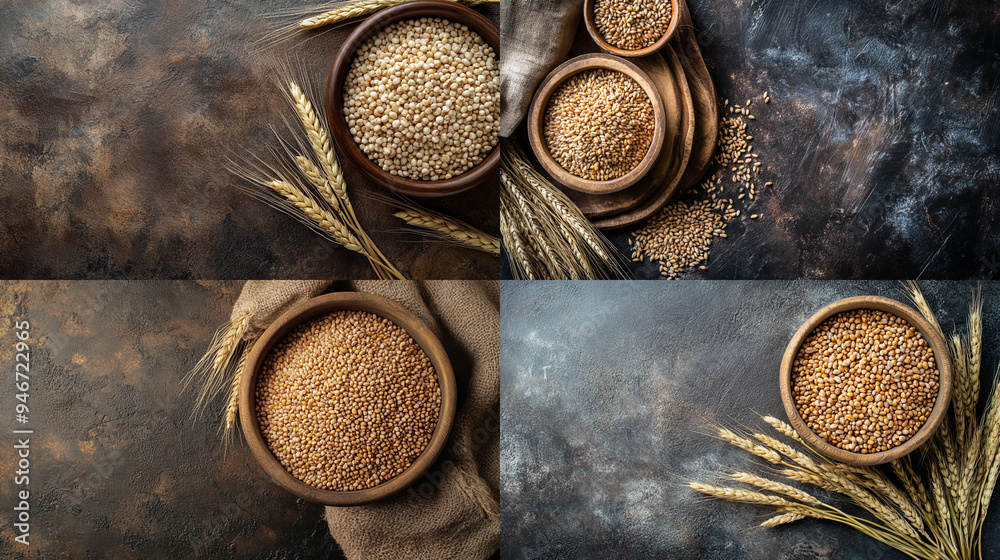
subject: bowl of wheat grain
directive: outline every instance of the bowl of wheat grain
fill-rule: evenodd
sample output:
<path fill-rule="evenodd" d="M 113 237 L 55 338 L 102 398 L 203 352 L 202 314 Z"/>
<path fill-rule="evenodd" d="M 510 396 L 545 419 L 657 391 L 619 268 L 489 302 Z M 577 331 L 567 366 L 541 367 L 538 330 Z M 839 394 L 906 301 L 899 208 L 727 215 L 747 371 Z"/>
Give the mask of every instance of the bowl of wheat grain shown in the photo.
<path fill-rule="evenodd" d="M 643 178 L 653 167 L 662 150 L 665 137 L 666 117 L 663 101 L 650 77 L 634 64 L 626 60 L 606 54 L 585 54 L 569 60 L 557 67 L 545 78 L 533 97 L 528 116 L 528 135 L 532 150 L 543 169 L 560 184 L 575 190 L 592 194 L 609 194 L 628 188 Z"/>
<path fill-rule="evenodd" d="M 654 54 L 675 36 L 680 20 L 680 0 L 584 0 L 584 19 L 586 28 L 590 36 L 601 49 L 610 54 L 626 57 L 642 57 Z"/>
<path fill-rule="evenodd" d="M 343 43 L 331 67 L 327 88 L 327 108 L 333 139 L 355 167 L 376 184 L 398 193 L 419 197 L 445 197 L 473 188 L 495 175 L 500 162 L 499 137 L 499 29 L 484 16 L 458 3 L 441 0 L 414 0 L 379 12 L 363 22 Z"/>
<path fill-rule="evenodd" d="M 457 388 L 451 364 L 441 344 L 428 326 L 398 303 L 371 294 L 346 292 L 323 295 L 295 306 L 275 321 L 255 343 L 245 363 L 239 389 L 240 424 L 252 453 L 273 481 L 298 497 L 314 503 L 338 506 L 351 506 L 373 502 L 404 490 L 427 471 L 443 450 L 457 410 Z"/>
<path fill-rule="evenodd" d="M 874 465 L 886 463 L 905 456 L 925 443 L 940 426 L 949 404 L 952 388 L 952 367 L 948 347 L 942 334 L 916 310 L 894 300 L 875 296 L 860 296 L 840 300 L 821 309 L 802 325 L 788 345 L 781 364 L 779 382 L 783 404 L 791 424 L 804 441 L 814 449 L 835 460 L 856 465 Z"/>

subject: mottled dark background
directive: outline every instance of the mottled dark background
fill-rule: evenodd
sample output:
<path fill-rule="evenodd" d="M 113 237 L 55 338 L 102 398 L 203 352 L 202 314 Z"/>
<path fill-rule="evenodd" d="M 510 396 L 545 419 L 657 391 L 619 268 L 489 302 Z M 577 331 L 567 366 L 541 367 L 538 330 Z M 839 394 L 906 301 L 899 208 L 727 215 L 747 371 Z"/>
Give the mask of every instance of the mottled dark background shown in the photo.
<path fill-rule="evenodd" d="M 991 1 L 935 0 L 689 0 L 702 51 L 720 97 L 740 105 L 754 97 L 750 134 L 764 167 L 755 183 L 775 182 L 754 201 L 735 201 L 743 214 L 729 225 L 727 239 L 715 239 L 707 271 L 693 271 L 688 277 L 721 279 L 860 278 L 923 278 L 952 279 L 1000 277 L 1000 155 L 1000 3 Z M 631 268 L 637 278 L 657 278 L 657 265 L 636 263 Z M 631 228 L 615 231 L 610 237 L 626 255 Z M 773 101 L 765 106 L 760 98 L 767 91 Z M 723 185 L 732 185 L 727 173 Z"/>
<path fill-rule="evenodd" d="M 227 154 L 262 154 L 274 139 L 269 127 L 281 126 L 286 104 L 272 82 L 272 60 L 301 61 L 312 84 L 324 88 L 335 52 L 354 24 L 323 33 L 296 34 L 276 47 L 262 41 L 272 30 L 297 18 L 280 14 L 310 6 L 302 2 L 165 1 L 136 3 L 117 0 L 109 2 L 0 2 L 0 277 L 40 279 L 99 278 L 372 278 L 366 259 L 333 245 L 297 222 L 238 191 L 237 180 L 221 166 Z M 348 184 L 363 225 L 388 256 L 409 278 L 497 278 L 500 264 L 495 256 L 393 232 L 402 225 L 386 206 L 365 196 L 377 190 L 343 160 Z M 494 234 L 498 233 L 498 179 L 463 195 L 427 204 Z M 495 19 L 499 5 L 491 4 L 477 9 Z"/>
<path fill-rule="evenodd" d="M 29 320 L 31 325 L 31 384 L 28 428 L 34 429 L 30 452 L 31 532 L 29 553 L 15 542 L 11 519 L 15 488 L 12 480 L 15 457 L 9 430 L 0 449 L 0 463 L 5 470 L 0 488 L 3 521 L 0 557 L 41 559 L 58 558 L 262 558 L 278 559 L 342 557 L 323 520 L 323 507 L 301 501 L 274 484 L 239 439 L 224 452 L 215 413 L 198 420 L 191 418 L 192 389 L 183 390 L 181 379 L 203 354 L 217 326 L 226 320 L 242 283 L 236 282 L 41 282 L 0 284 L 0 320 L 4 325 L 0 362 L 6 371 L 13 370 L 14 321 Z M 16 429 L 12 378 L 0 390 L 4 427 Z"/>
<path fill-rule="evenodd" d="M 903 560 L 903 555 L 841 525 L 809 519 L 773 529 L 756 528 L 773 510 L 759 506 L 710 500 L 686 488 L 683 483 L 735 468 L 766 473 L 751 455 L 708 436 L 712 421 L 769 430 L 758 414 L 785 418 L 776 380 L 785 346 L 802 323 L 821 307 L 847 296 L 874 294 L 906 300 L 898 282 L 719 281 L 670 283 L 634 282 L 504 282 L 502 287 L 501 438 L 501 473 L 504 523 L 502 557 L 512 559 L 595 559 L 648 558 L 716 560 Z M 924 292 L 944 329 L 964 328 L 974 283 L 922 282 Z M 1000 282 L 985 284 L 983 373 L 991 379 L 1000 359 Z M 1000 558 L 1000 515 L 997 495 L 983 532 L 983 558 Z"/>

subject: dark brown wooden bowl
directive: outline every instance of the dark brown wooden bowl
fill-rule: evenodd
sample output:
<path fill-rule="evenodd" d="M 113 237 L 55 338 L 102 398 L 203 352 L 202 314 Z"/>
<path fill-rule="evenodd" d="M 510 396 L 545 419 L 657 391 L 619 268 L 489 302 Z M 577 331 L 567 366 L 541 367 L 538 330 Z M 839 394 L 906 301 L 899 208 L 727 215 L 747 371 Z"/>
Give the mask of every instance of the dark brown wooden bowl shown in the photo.
<path fill-rule="evenodd" d="M 825 307 L 812 316 L 796 333 L 787 347 L 781 365 L 779 381 L 783 404 L 791 424 L 804 441 L 814 449 L 832 459 L 848 464 L 868 466 L 882 464 L 901 458 L 918 448 L 932 436 L 943 420 L 949 405 L 952 388 L 952 368 L 949 351 L 946 342 L 920 313 L 910 307 L 891 299 L 875 296 L 860 296 L 843 299 Z M 797 410 L 792 395 L 791 382 L 792 366 L 800 347 L 811 332 L 826 319 L 839 313 L 858 309 L 882 310 L 902 318 L 916 328 L 932 348 L 939 375 L 939 393 L 927 421 L 912 437 L 900 445 L 886 451 L 868 454 L 855 453 L 838 448 L 821 438 L 807 426 Z"/>
<path fill-rule="evenodd" d="M 566 61 L 551 72 L 543 81 L 537 90 L 530 106 L 527 120 L 529 142 L 540 165 L 557 182 L 571 189 L 591 194 L 609 194 L 623 190 L 639 181 L 652 169 L 663 148 L 666 127 L 664 103 L 652 79 L 633 63 L 607 54 L 585 54 Z M 652 104 L 654 115 L 654 128 L 652 141 L 646 154 L 637 166 L 623 176 L 606 181 L 594 181 L 575 176 L 564 169 L 551 155 L 544 137 L 544 114 L 549 100 L 561 84 L 574 75 L 591 69 L 605 69 L 624 73 L 640 85 Z"/>
<path fill-rule="evenodd" d="M 641 57 L 650 55 L 660 50 L 665 44 L 671 40 L 677 31 L 680 19 L 680 2 L 676 0 L 667 0 L 672 4 L 671 19 L 666 32 L 660 39 L 650 46 L 636 50 L 627 50 L 616 47 L 608 43 L 597 28 L 595 18 L 595 8 L 596 0 L 584 0 L 584 16 L 585 26 L 590 36 L 601 49 L 611 54 L 624 57 Z"/>
<path fill-rule="evenodd" d="M 239 390 L 239 411 L 241 427 L 253 455 L 275 483 L 304 500 L 325 505 L 342 506 L 360 505 L 376 501 L 402 491 L 418 479 L 429 469 L 445 446 L 457 409 L 457 387 L 451 363 L 441 343 L 426 324 L 399 304 L 382 297 L 359 292 L 340 292 L 323 295 L 298 304 L 277 319 L 254 344 L 244 369 Z M 297 325 L 321 315 L 340 310 L 366 311 L 387 319 L 403 329 L 415 340 L 431 361 L 436 371 L 441 393 L 441 407 L 437 425 L 426 448 L 409 467 L 396 477 L 371 488 L 359 491 L 330 491 L 308 485 L 295 477 L 284 468 L 268 447 L 261 433 L 257 419 L 255 392 L 257 375 L 267 355 L 280 340 Z"/>
<path fill-rule="evenodd" d="M 388 25 L 399 21 L 424 17 L 442 18 L 465 25 L 484 39 L 499 57 L 499 29 L 486 18 L 473 10 L 457 3 L 443 0 L 415 0 L 380 11 L 370 17 L 357 27 L 340 48 L 332 66 L 327 85 L 327 113 L 334 141 L 350 162 L 373 182 L 392 191 L 409 196 L 428 198 L 450 196 L 475 187 L 496 174 L 500 161 L 499 141 L 482 162 L 460 175 L 447 180 L 428 181 L 405 178 L 389 174 L 367 157 L 354 140 L 346 123 L 343 108 L 343 87 L 356 51 L 369 38 Z"/>

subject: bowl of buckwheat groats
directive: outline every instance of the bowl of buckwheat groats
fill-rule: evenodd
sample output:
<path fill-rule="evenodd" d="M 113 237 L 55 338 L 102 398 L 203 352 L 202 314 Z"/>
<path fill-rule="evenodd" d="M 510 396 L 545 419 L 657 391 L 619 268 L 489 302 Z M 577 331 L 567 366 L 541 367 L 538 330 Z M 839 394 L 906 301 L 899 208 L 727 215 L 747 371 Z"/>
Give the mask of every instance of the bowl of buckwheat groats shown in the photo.
<path fill-rule="evenodd" d="M 949 403 L 952 387 L 952 367 L 946 342 L 941 332 L 915 310 L 894 300 L 876 296 L 860 296 L 840 300 L 820 310 L 799 329 L 787 347 L 780 369 L 780 386 L 783 403 L 792 426 L 808 445 L 832 459 L 855 465 L 878 465 L 901 458 L 921 446 L 941 424 Z"/>
<path fill-rule="evenodd" d="M 421 320 L 397 303 L 375 295 L 351 292 L 322 295 L 297 305 L 276 320 L 254 344 L 245 364 L 239 390 L 240 423 L 251 451 L 270 477 L 278 484 L 304 500 L 327 505 L 348 506 L 373 502 L 401 491 L 422 476 L 438 457 L 446 442 L 457 409 L 457 389 L 451 364 L 439 340 Z"/>
<path fill-rule="evenodd" d="M 533 152 L 542 168 L 559 183 L 572 189 L 591 194 L 610 194 L 625 189 L 642 179 L 652 168 L 662 149 L 665 135 L 665 111 L 663 101 L 650 77 L 630 61 L 604 54 L 585 54 L 564 62 L 546 77 L 535 93 L 528 113 L 528 137 Z"/>
<path fill-rule="evenodd" d="M 401 194 L 419 197 L 450 196 L 474 187 L 495 174 L 500 161 L 499 138 L 499 30 L 481 14 L 458 3 L 441 0 L 416 0 L 380 11 L 363 22 L 343 43 L 332 66 L 327 87 L 327 109 L 334 140 L 354 166 L 375 183 Z"/>
<path fill-rule="evenodd" d="M 678 0 L 584 0 L 584 20 L 587 31 L 596 44 L 604 51 L 615 55 L 629 57 L 641 57 L 650 55 L 658 51 L 675 35 L 680 19 L 680 8 Z"/>

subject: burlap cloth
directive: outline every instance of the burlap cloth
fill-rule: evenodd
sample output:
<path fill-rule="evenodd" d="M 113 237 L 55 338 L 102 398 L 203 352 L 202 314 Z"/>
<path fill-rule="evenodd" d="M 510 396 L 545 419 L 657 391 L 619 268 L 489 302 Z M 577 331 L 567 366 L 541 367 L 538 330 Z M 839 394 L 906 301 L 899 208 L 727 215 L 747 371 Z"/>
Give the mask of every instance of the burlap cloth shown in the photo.
<path fill-rule="evenodd" d="M 234 306 L 233 320 L 253 311 L 245 339 L 254 340 L 284 311 L 299 302 L 328 291 L 357 291 L 380 295 L 401 304 L 424 321 L 441 340 L 452 363 L 459 386 L 459 407 L 449 441 L 437 462 L 424 477 L 402 493 L 374 504 L 354 507 L 326 507 L 326 519 L 332 535 L 350 560 L 473 559 L 488 558 L 500 548 L 499 487 L 499 289 L 497 282 L 448 281 L 366 281 L 344 282 L 314 281 L 248 281 Z"/>
<path fill-rule="evenodd" d="M 535 91 L 547 74 L 565 59 L 572 45 L 582 12 L 583 0 L 502 0 L 500 23 L 502 52 L 500 65 L 501 69 L 501 101 L 500 136 L 510 137 L 526 114 Z"/>

